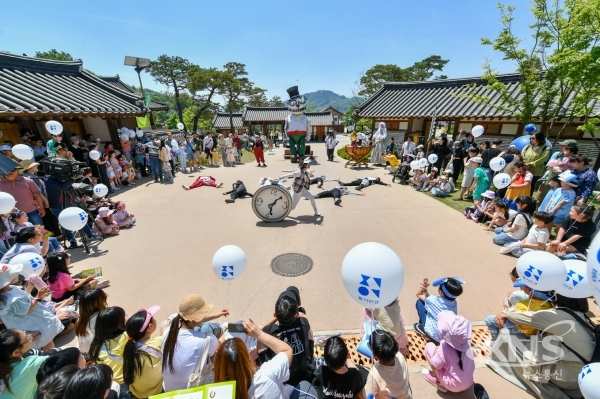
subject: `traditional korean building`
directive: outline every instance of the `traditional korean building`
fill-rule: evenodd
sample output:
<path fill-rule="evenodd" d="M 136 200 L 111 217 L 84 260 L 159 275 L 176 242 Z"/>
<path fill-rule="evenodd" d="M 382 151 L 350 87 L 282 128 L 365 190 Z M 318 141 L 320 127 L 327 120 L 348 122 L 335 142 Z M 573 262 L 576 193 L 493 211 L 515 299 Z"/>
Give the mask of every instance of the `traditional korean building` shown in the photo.
<path fill-rule="evenodd" d="M 212 121 L 212 126 L 216 129 L 218 133 L 222 133 L 225 134 L 230 132 L 231 128 L 230 113 L 217 113 Z M 242 120 L 242 113 L 233 113 L 232 116 L 234 130 L 239 134 L 242 134 L 247 131 Z"/>
<path fill-rule="evenodd" d="M 117 129 L 125 126 L 131 128 L 136 126 L 135 116 L 144 115 L 147 110 L 137 95 L 117 87 L 84 70 L 82 61 L 65 62 L 33 58 L 4 53 L 0 53 L 0 129 L 3 133 L 2 141 L 9 140 L 16 144 L 20 142 L 19 130 L 26 127 L 46 140 L 49 136 L 44 127 L 45 121 L 56 120 L 62 123 L 66 136 L 76 132 L 80 137 L 90 133 L 104 141 L 119 142 Z"/>
<path fill-rule="evenodd" d="M 320 111 L 323 112 L 331 112 L 333 117 L 333 130 L 337 132 L 344 132 L 344 127 L 342 122 L 342 118 L 344 114 L 340 111 L 330 106 Z"/>
<path fill-rule="evenodd" d="M 99 78 L 107 83 L 128 93 L 136 93 L 133 87 L 127 84 L 120 79 L 119 74 L 114 76 L 97 76 Z M 168 111 L 168 106 L 166 103 L 154 100 L 151 100 L 148 106 L 151 112 L 162 111 Z"/>
<path fill-rule="evenodd" d="M 488 96 L 492 103 L 499 101 L 497 92 L 486 87 L 486 82 L 477 77 L 468 78 L 413 82 L 384 83 L 380 90 L 359 106 L 355 112 L 356 117 L 373 119 L 372 128 L 376 129 L 380 122 L 386 122 L 388 135 L 395 136 L 397 143 L 402 143 L 407 135 L 413 135 L 416 141 L 424 142 L 428 136 L 434 111 L 436 115 L 436 124 L 452 126 L 455 138 L 462 129 L 468 132 L 476 125 L 481 125 L 486 129 L 484 134 L 475 141 L 502 139 L 504 147 L 517 137 L 523 134 L 524 124 L 517 121 L 515 117 L 505 110 L 472 100 L 466 96 L 473 91 L 479 96 Z M 577 129 L 582 123 L 576 119 L 561 134 L 560 139 L 576 139 L 579 144 L 580 152 L 590 157 L 595 162 L 598 157 L 598 150 L 590 136 Z M 521 74 L 500 74 L 497 79 L 506 84 L 511 95 L 516 99 L 521 93 L 520 86 Z M 566 122 L 566 117 L 556 121 L 549 135 L 549 140 L 553 141 Z M 595 101 L 593 115 L 600 115 L 600 101 Z"/>

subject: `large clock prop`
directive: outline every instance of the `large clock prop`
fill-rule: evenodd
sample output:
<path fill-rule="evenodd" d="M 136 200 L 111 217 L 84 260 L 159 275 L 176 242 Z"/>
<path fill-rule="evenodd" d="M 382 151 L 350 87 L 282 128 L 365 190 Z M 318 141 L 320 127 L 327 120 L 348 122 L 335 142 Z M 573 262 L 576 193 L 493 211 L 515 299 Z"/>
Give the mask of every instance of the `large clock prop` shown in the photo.
<path fill-rule="evenodd" d="M 290 213 L 292 206 L 292 199 L 290 194 L 287 189 L 271 180 L 271 184 L 261 186 L 254 194 L 252 201 L 252 208 L 257 217 L 266 222 L 279 222 L 286 218 Z"/>

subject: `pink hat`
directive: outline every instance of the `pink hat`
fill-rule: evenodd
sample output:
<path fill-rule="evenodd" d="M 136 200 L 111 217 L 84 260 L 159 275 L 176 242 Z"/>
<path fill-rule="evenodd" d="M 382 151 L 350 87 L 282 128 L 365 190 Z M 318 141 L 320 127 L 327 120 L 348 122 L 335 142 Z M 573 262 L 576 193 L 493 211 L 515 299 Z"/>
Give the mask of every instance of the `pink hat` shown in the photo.
<path fill-rule="evenodd" d="M 458 351 L 465 352 L 471 347 L 470 343 L 472 327 L 468 320 L 461 316 L 455 314 L 451 311 L 443 311 L 438 314 L 438 328 L 442 336 L 442 340 Z"/>
<path fill-rule="evenodd" d="M 140 332 L 143 332 L 148 326 L 150 322 L 153 317 L 161 308 L 160 306 L 153 306 L 147 309 L 141 309 L 145 311 L 146 311 L 146 317 L 145 321 L 140 330 Z"/>
<path fill-rule="evenodd" d="M 115 212 L 114 210 L 111 210 L 107 207 L 101 207 L 100 209 L 99 207 L 98 216 L 99 216 L 102 218 L 103 218 L 107 217 Z"/>

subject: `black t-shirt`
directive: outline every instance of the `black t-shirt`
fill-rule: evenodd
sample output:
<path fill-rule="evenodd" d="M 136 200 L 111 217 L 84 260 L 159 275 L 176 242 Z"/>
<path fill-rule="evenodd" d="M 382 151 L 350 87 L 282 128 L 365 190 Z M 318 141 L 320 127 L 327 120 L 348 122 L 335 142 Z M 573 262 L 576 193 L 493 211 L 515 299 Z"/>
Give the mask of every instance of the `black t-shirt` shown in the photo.
<path fill-rule="evenodd" d="M 332 370 L 326 366 L 320 366 L 315 372 L 312 384 L 317 390 L 320 399 L 351 399 L 364 388 L 366 381 L 357 368 L 348 368 L 347 372 L 343 374 L 339 374 Z"/>
<path fill-rule="evenodd" d="M 272 324 L 263 328 L 263 331 L 287 343 L 291 346 L 293 353 L 292 362 L 290 366 L 290 378 L 286 383 L 293 386 L 304 380 L 311 381 L 314 368 L 312 366 L 314 341 L 309 339 L 310 326 L 308 320 L 303 317 L 299 317 L 292 325 L 286 326 L 281 326 L 277 324 Z M 264 352 L 267 357 L 263 359 L 269 359 L 275 356 L 274 352 L 269 349 Z"/>
<path fill-rule="evenodd" d="M 581 253 L 585 254 L 585 252 L 591 244 L 591 238 L 595 231 L 595 224 L 591 220 L 583 221 L 576 221 L 570 218 L 566 218 L 563 222 L 561 226 L 566 232 L 563 238 L 563 242 L 576 235 L 582 236 L 576 241 L 571 244 L 574 247 Z"/>

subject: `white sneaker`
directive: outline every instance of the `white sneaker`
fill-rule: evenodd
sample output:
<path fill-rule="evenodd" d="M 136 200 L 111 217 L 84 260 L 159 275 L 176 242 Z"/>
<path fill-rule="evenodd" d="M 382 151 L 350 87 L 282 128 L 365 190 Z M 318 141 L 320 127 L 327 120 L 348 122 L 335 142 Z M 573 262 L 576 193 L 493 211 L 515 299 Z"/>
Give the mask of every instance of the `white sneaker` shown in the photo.
<path fill-rule="evenodd" d="M 321 216 L 321 215 L 317 209 L 314 214 L 314 216 Z"/>
<path fill-rule="evenodd" d="M 109 286 L 110 286 L 110 280 L 106 280 L 99 282 L 96 287 L 101 289 L 106 288 Z"/>
<path fill-rule="evenodd" d="M 182 184 L 182 188 L 184 188 L 186 190 L 190 190 L 189 186 L 183 185 Z"/>
<path fill-rule="evenodd" d="M 222 182 L 220 183 L 215 187 L 218 188 L 219 188 L 223 186 L 223 183 Z"/>

